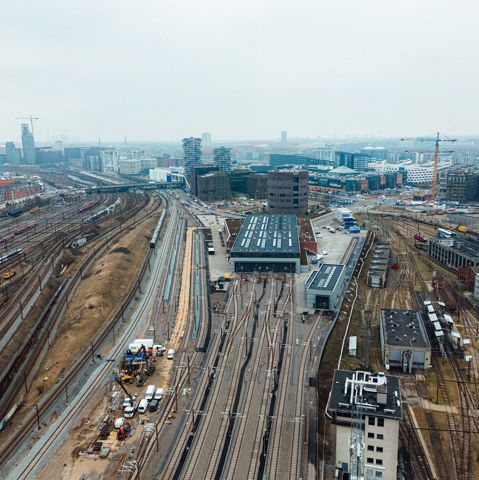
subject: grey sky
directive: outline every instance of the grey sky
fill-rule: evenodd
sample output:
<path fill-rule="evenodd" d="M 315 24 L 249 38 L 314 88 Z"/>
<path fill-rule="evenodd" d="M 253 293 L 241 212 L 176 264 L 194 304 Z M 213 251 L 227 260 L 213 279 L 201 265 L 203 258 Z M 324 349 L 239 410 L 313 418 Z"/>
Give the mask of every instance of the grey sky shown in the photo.
<path fill-rule="evenodd" d="M 34 126 L 37 140 L 62 133 L 91 140 L 102 139 L 174 140 L 211 131 L 213 139 L 278 138 L 282 129 L 290 136 L 328 136 L 349 134 L 416 135 L 440 131 L 450 135 L 477 134 L 479 55 L 477 36 L 478 1 L 413 0 L 233 0 L 82 0 L 75 2 L 60 0 L 2 0 L 0 20 L 0 140 L 19 139 L 21 122 L 14 117 L 33 114 L 41 118 Z"/>

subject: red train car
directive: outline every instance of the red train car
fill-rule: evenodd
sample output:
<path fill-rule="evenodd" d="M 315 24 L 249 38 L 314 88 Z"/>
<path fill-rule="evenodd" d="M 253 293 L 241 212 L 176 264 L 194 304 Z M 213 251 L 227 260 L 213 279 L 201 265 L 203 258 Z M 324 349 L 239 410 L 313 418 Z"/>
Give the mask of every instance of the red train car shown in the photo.
<path fill-rule="evenodd" d="M 99 200 L 92 202 L 86 205 L 80 209 L 79 210 L 80 213 L 84 212 L 93 208 L 99 204 Z"/>
<path fill-rule="evenodd" d="M 32 223 L 24 227 L 20 228 L 15 231 L 15 235 L 19 235 L 25 232 L 26 231 L 36 227 L 37 226 L 37 222 Z"/>
<path fill-rule="evenodd" d="M 418 234 L 416 234 L 415 233 L 414 238 L 417 240 L 422 243 L 426 243 L 428 241 L 427 238 L 422 235 Z"/>
<path fill-rule="evenodd" d="M 3 243 L 7 242 L 13 239 L 14 239 L 15 235 L 16 234 L 11 234 L 7 236 L 0 239 L 0 244 Z"/>

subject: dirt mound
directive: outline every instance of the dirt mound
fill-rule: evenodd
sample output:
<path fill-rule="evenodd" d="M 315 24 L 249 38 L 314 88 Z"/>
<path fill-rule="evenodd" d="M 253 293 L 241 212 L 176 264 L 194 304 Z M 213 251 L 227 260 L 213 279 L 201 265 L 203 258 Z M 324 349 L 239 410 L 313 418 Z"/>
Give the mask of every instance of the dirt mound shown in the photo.
<path fill-rule="evenodd" d="M 119 253 L 123 253 L 127 255 L 131 253 L 131 252 L 128 248 L 124 247 L 119 247 L 114 249 L 108 254 Z"/>

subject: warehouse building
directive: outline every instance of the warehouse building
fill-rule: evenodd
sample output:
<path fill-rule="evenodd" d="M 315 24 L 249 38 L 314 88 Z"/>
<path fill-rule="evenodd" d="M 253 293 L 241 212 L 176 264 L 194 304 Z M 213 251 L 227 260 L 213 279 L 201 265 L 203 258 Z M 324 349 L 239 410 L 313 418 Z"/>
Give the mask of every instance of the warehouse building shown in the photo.
<path fill-rule="evenodd" d="M 388 267 L 390 262 L 390 256 L 391 250 L 389 244 L 378 244 L 375 249 L 371 262 L 368 273 L 368 286 L 382 288 L 386 286 L 387 272 Z"/>
<path fill-rule="evenodd" d="M 431 238 L 429 242 L 429 249 L 428 254 L 433 258 L 443 263 L 451 268 L 457 269 L 463 267 L 471 266 L 473 267 L 479 265 L 479 241 L 471 237 L 463 235 L 456 235 L 455 239 L 437 238 Z"/>
<path fill-rule="evenodd" d="M 307 308 L 312 309 L 318 309 L 330 312 L 335 311 L 338 305 L 345 282 L 345 265 L 323 264 L 319 269 L 312 272 L 305 284 L 305 296 Z"/>
<path fill-rule="evenodd" d="M 350 471 L 350 445 L 352 434 L 356 437 L 352 441 L 357 440 L 356 451 L 362 453 L 361 470 L 365 479 L 397 480 L 397 476 L 399 432 L 399 423 L 403 417 L 399 378 L 395 376 L 385 375 L 381 372 L 374 376 L 368 372 L 335 370 L 328 409 L 332 415 L 336 436 L 336 453 L 335 466 L 341 474 L 337 478 L 349 478 Z M 354 417 L 356 425 L 351 425 Z"/>
<path fill-rule="evenodd" d="M 402 368 L 404 373 L 412 373 L 412 369 L 421 369 L 428 370 L 431 360 L 431 346 L 425 330 L 424 324 L 419 311 L 415 310 L 407 310 L 381 309 L 380 314 L 380 327 L 381 347 L 383 359 L 386 369 L 394 368 Z"/>
<path fill-rule="evenodd" d="M 296 215 L 248 215 L 232 248 L 230 254 L 232 272 L 252 273 L 257 271 L 279 273 L 301 273 L 301 263 L 300 259 L 301 253 L 296 219 Z M 308 265 L 305 270 L 308 271 Z"/>

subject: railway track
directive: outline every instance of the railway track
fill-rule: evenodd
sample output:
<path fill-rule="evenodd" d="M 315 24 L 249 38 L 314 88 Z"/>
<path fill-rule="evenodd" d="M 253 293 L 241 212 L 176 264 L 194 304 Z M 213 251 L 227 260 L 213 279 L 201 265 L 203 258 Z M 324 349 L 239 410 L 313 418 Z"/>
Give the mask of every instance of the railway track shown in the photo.
<path fill-rule="evenodd" d="M 152 253 L 151 249 L 148 249 L 147 254 L 131 290 L 122 303 L 121 307 L 117 310 L 104 329 L 98 335 L 92 344 L 93 350 L 99 347 L 107 338 L 116 324 L 123 316 L 124 306 L 129 304 L 135 295 L 137 290 L 136 286 L 146 273 Z M 75 377 L 90 360 L 90 346 L 88 348 L 73 367 L 71 367 L 61 383 L 50 392 L 38 405 L 38 409 L 40 417 L 52 405 L 63 392 L 63 386 L 72 382 Z M 7 460 L 29 433 L 36 422 L 35 416 L 30 414 L 25 417 L 21 431 L 7 442 L 0 453 L 0 465 L 4 465 Z M 45 335 L 36 344 L 35 354 L 31 356 L 26 367 L 31 369 L 39 354 L 40 350 L 39 345 L 44 346 L 46 339 Z M 79 412 L 81 408 L 82 402 L 86 401 L 89 395 L 83 395 L 78 403 L 74 408 L 75 412 Z M 154 211 L 149 212 L 143 217 L 135 221 L 136 224 L 150 217 L 159 208 L 159 204 Z M 10 397 L 13 398 L 23 386 L 20 381 L 15 388 Z M 73 415 L 68 415 L 65 419 L 61 419 L 64 426 Z M 110 358 L 116 358 L 119 352 L 115 350 L 110 354 Z M 40 460 L 32 460 L 30 472 L 35 466 Z M 113 237 L 104 240 L 105 247 L 110 243 Z M 96 386 L 100 382 L 103 376 L 96 378 L 94 385 Z M 127 328 L 127 332 L 133 331 L 134 325 Z M 106 362 L 104 368 L 109 368 L 110 363 Z M 64 303 L 68 303 L 68 294 L 65 298 Z M 90 389 L 89 394 L 94 390 Z M 94 252 L 93 260 L 96 255 Z"/>

